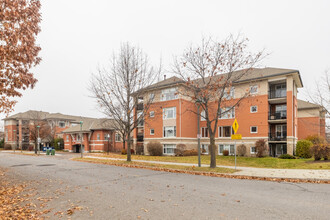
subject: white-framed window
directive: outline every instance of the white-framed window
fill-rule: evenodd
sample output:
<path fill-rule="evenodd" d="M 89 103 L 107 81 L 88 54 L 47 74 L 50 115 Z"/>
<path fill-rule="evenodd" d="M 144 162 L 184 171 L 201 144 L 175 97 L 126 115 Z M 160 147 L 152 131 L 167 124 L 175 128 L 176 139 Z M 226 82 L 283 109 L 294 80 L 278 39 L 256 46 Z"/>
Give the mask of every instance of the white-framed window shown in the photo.
<path fill-rule="evenodd" d="M 165 101 L 177 99 L 178 97 L 177 89 L 175 88 L 170 88 L 168 89 L 163 89 L 161 95 L 161 101 Z"/>
<path fill-rule="evenodd" d="M 115 136 L 115 142 L 121 142 L 121 135 L 118 133 L 116 133 Z"/>
<path fill-rule="evenodd" d="M 220 115 L 219 119 L 230 119 L 235 118 L 235 108 L 229 107 L 224 108 L 220 109 Z"/>
<path fill-rule="evenodd" d="M 251 106 L 250 109 L 251 114 L 252 113 L 256 113 L 258 111 L 258 107 L 256 106 Z"/>
<path fill-rule="evenodd" d="M 234 133 L 232 126 L 220 126 L 219 129 L 219 137 L 231 137 L 232 133 L 233 135 Z"/>
<path fill-rule="evenodd" d="M 152 129 L 154 128 L 150 129 L 150 135 L 154 135 L 154 129 Z"/>
<path fill-rule="evenodd" d="M 66 135 L 66 141 L 69 141 L 69 135 Z"/>
<path fill-rule="evenodd" d="M 65 126 L 65 122 L 63 121 L 59 121 L 59 126 L 60 128 L 64 128 Z"/>
<path fill-rule="evenodd" d="M 176 145 L 174 144 L 164 144 L 163 149 L 163 153 L 167 155 L 172 155 L 174 154 L 174 150 L 176 147 Z"/>
<path fill-rule="evenodd" d="M 256 154 L 256 147 L 255 146 L 251 146 L 250 150 L 250 154 Z"/>
<path fill-rule="evenodd" d="M 100 140 L 100 134 L 97 134 L 97 140 Z"/>
<path fill-rule="evenodd" d="M 226 89 L 224 92 L 223 98 L 229 100 L 229 99 L 233 99 L 234 98 L 235 88 L 233 87 L 229 88 L 231 89 Z"/>
<path fill-rule="evenodd" d="M 150 111 L 150 116 L 152 119 L 155 115 L 154 111 Z"/>
<path fill-rule="evenodd" d="M 149 99 L 152 100 L 153 100 L 155 96 L 154 93 L 150 93 L 149 95 Z"/>
<path fill-rule="evenodd" d="M 219 144 L 219 155 L 223 155 L 223 151 L 226 150 L 228 150 L 230 155 L 234 155 L 235 150 L 234 145 L 224 144 Z"/>
<path fill-rule="evenodd" d="M 251 126 L 250 129 L 250 133 L 258 133 L 258 127 L 256 126 Z"/>
<path fill-rule="evenodd" d="M 202 127 L 201 130 L 201 137 L 208 137 L 208 128 L 206 127 Z"/>
<path fill-rule="evenodd" d="M 164 128 L 164 137 L 176 137 L 176 126 L 167 126 L 165 127 Z"/>
<path fill-rule="evenodd" d="M 209 144 L 202 144 L 201 147 L 201 153 L 208 154 L 209 154 L 209 152 L 208 148 Z"/>
<path fill-rule="evenodd" d="M 254 85 L 250 86 L 250 92 L 251 94 L 255 94 L 258 93 L 258 86 L 257 85 Z"/>
<path fill-rule="evenodd" d="M 205 111 L 202 111 L 201 114 L 201 119 L 199 120 L 203 121 L 206 121 L 206 116 Z"/>
<path fill-rule="evenodd" d="M 163 111 L 163 119 L 175 119 L 176 117 L 176 107 L 172 107 L 170 108 L 164 108 Z"/>

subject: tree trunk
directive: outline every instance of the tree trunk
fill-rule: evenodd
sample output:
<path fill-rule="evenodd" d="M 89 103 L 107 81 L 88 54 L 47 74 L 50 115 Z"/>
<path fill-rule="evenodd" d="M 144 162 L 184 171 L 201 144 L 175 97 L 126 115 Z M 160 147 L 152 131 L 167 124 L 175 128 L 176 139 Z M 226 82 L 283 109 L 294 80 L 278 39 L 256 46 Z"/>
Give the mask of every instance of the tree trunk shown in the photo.
<path fill-rule="evenodd" d="M 210 168 L 215 168 L 216 166 L 216 150 L 215 139 L 214 135 L 210 135 L 210 154 L 211 152 L 210 159 Z"/>
<path fill-rule="evenodd" d="M 129 134 L 127 137 L 127 161 L 129 161 L 130 163 L 131 159 L 131 138 Z"/>

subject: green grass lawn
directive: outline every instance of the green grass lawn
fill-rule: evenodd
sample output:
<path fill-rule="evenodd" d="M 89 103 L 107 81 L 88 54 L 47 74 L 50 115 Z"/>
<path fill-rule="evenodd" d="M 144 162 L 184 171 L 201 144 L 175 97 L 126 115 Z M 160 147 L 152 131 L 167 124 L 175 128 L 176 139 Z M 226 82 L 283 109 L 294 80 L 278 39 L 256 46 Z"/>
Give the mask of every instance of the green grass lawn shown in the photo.
<path fill-rule="evenodd" d="M 314 159 L 282 159 L 270 157 L 259 158 L 251 157 L 237 157 L 237 166 L 250 167 L 265 168 L 300 169 L 330 169 L 330 161 L 323 161 L 314 162 Z M 146 160 L 171 162 L 188 163 L 192 163 L 197 164 L 198 161 L 197 156 L 177 157 L 173 156 L 154 156 L 136 155 L 132 155 L 132 160 Z M 234 156 L 217 156 L 217 165 L 234 166 Z M 118 158 L 126 158 L 126 155 L 114 154 L 107 155 L 106 153 L 93 153 L 89 155 L 98 156 Z M 202 155 L 201 158 L 202 164 L 210 164 L 210 155 Z"/>
<path fill-rule="evenodd" d="M 240 170 L 236 170 L 227 168 L 220 168 L 218 167 L 214 169 L 212 169 L 208 167 L 185 166 L 179 165 L 174 165 L 156 164 L 150 163 L 136 162 L 118 161 L 114 161 L 105 159 L 85 158 L 74 158 L 73 160 L 86 162 L 97 163 L 112 165 L 118 165 L 118 166 L 127 164 L 141 166 L 141 167 L 160 168 L 170 169 L 188 171 L 210 172 L 217 173 L 233 173 L 238 171 Z"/>

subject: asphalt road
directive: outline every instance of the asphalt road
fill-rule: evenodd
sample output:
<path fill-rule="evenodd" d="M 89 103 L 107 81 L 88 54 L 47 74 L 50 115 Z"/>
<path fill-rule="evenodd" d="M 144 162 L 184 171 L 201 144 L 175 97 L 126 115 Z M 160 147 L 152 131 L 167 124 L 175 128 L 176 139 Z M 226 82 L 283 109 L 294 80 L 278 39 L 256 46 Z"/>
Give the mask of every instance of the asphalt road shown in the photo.
<path fill-rule="evenodd" d="M 221 178 L 170 173 L 139 169 L 112 166 L 79 162 L 68 160 L 69 156 L 30 156 L 16 155 L 0 152 L 0 167 L 9 168 L 7 178 L 14 178 L 18 181 L 34 181 L 39 192 L 35 197 L 51 198 L 47 206 L 53 210 L 47 215 L 52 219 L 58 219 L 60 215 L 53 215 L 58 211 L 63 212 L 62 218 L 67 218 L 66 210 L 74 206 L 79 206 L 82 210 L 77 210 L 71 215 L 71 219 L 330 219 L 330 185 L 320 184 L 285 183 Z"/>

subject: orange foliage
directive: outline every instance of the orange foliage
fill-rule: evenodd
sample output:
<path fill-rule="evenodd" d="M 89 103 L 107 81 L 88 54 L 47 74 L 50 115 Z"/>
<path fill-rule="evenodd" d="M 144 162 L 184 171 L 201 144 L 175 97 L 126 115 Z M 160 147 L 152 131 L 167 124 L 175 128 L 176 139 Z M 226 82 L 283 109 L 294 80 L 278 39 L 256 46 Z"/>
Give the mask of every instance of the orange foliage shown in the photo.
<path fill-rule="evenodd" d="M 40 63 L 41 59 L 38 54 L 41 49 L 36 43 L 36 37 L 40 30 L 39 24 L 41 20 L 41 15 L 39 11 L 41 5 L 39 0 L 1 0 L 0 7 L 0 112 L 7 113 L 7 114 L 12 111 L 16 101 L 11 99 L 14 97 L 21 97 L 22 95 L 19 90 L 24 90 L 28 88 L 33 88 L 37 81 L 34 77 L 30 69 Z"/>

